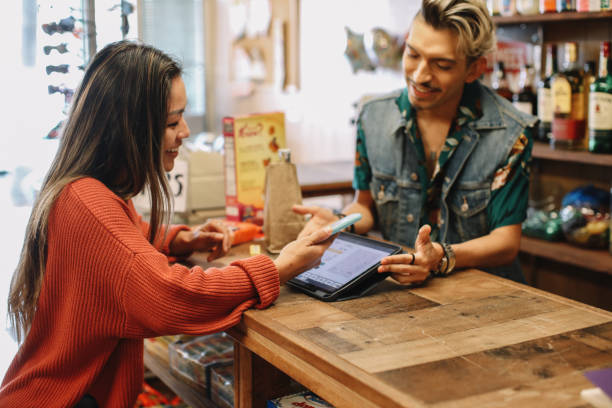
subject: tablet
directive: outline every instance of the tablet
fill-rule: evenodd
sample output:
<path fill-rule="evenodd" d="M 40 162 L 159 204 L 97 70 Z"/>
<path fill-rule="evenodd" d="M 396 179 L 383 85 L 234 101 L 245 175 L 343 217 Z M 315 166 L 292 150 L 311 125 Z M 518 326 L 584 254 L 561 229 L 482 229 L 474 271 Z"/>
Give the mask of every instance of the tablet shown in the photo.
<path fill-rule="evenodd" d="M 306 271 L 287 282 L 287 284 L 302 291 L 307 294 L 325 301 L 332 301 L 343 300 L 360 297 L 389 275 L 388 273 L 378 273 L 377 269 L 382 258 L 403 251 L 400 246 L 378 241 L 362 236 L 345 232 L 341 232 L 324 254 L 319 265 Z"/>

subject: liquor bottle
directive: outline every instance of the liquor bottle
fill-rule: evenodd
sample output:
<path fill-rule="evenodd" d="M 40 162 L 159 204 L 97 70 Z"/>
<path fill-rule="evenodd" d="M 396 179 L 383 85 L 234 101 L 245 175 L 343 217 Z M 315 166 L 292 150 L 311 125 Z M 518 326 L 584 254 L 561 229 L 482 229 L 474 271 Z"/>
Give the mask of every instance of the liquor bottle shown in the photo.
<path fill-rule="evenodd" d="M 524 65 L 521 69 L 520 73 L 519 84 L 520 88 L 519 92 L 513 95 L 513 104 L 519 111 L 533 115 L 537 114 L 536 95 L 533 88 L 533 81 L 534 69 L 529 65 Z"/>
<path fill-rule="evenodd" d="M 557 0 L 557 12 L 571 12 L 576 11 L 576 0 Z"/>
<path fill-rule="evenodd" d="M 557 12 L 556 1 L 557 0 L 540 0 L 540 13 L 544 14 L 545 13 L 553 13 Z"/>
<path fill-rule="evenodd" d="M 554 75 L 551 84 L 551 89 L 553 105 L 553 114 L 551 147 L 562 149 L 580 149 L 583 145 L 583 141 L 585 133 L 585 111 L 583 71 L 579 66 L 577 59 L 578 53 L 578 45 L 574 42 L 569 42 L 564 44 L 564 63 L 562 71 Z"/>
<path fill-rule="evenodd" d="M 524 15 L 534 15 L 539 13 L 539 4 L 538 0 L 517 0 L 516 7 L 519 14 Z"/>
<path fill-rule="evenodd" d="M 508 81 L 506 75 L 504 68 L 504 62 L 499 61 L 495 64 L 492 79 L 492 86 L 495 91 L 501 96 L 512 102 L 513 97 L 513 93 L 509 87 Z"/>
<path fill-rule="evenodd" d="M 585 125 L 585 135 L 583 140 L 583 144 L 581 150 L 589 150 L 589 111 L 590 89 L 591 84 L 595 81 L 597 75 L 595 61 L 587 61 L 584 65 L 584 76 L 583 78 L 584 86 Z"/>
<path fill-rule="evenodd" d="M 553 117 L 553 108 L 551 90 L 550 86 L 553 75 L 557 73 L 557 48 L 556 44 L 548 44 L 546 48 L 545 63 L 545 69 L 544 76 L 538 84 L 537 99 L 537 114 L 540 121 L 538 128 L 538 140 L 548 142 Z"/>
<path fill-rule="evenodd" d="M 502 0 L 501 5 L 501 15 L 504 16 L 512 16 L 517 14 L 516 1 L 517 0 Z"/>
<path fill-rule="evenodd" d="M 595 80 L 591 85 L 590 89 L 589 108 L 589 151 L 596 153 L 612 153 L 612 60 L 610 57 L 610 41 L 604 41 L 601 45 L 598 77 Z"/>

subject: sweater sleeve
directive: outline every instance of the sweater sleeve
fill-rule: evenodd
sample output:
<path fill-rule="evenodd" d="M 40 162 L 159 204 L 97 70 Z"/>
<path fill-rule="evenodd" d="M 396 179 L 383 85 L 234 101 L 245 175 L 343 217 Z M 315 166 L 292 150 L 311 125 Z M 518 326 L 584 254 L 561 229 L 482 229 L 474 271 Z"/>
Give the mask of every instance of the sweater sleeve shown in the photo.
<path fill-rule="evenodd" d="M 168 226 L 162 226 L 161 235 L 164 239 L 163 242 L 155 242 L 155 248 L 157 249 L 166 255 L 170 255 L 170 245 L 180 231 L 191 229 L 185 225 L 170 225 Z M 143 220 L 141 215 L 137 212 L 131 199 L 128 203 L 129 210 L 133 213 L 134 220 L 147 240 L 149 239 L 150 224 Z"/>
<path fill-rule="evenodd" d="M 190 334 L 203 334 L 225 330 L 239 322 L 244 311 L 251 307 L 264 308 L 268 306 L 279 296 L 279 278 L 277 269 L 271 259 L 262 255 L 234 262 L 228 267 L 203 269 L 198 266 L 191 269 L 179 264 L 169 266 L 166 259 L 162 254 L 149 252 L 135 255 L 124 285 L 122 300 L 125 313 L 125 337 L 149 337 L 181 333 Z"/>

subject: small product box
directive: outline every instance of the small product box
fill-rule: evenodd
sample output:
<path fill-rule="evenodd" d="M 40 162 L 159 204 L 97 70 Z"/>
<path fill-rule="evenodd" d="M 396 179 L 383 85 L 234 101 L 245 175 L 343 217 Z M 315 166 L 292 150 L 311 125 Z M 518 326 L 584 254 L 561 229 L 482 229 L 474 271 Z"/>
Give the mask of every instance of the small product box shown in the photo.
<path fill-rule="evenodd" d="M 202 336 L 184 341 L 179 340 L 168 347 L 170 365 L 173 370 L 193 383 L 209 392 L 210 388 L 210 373 L 213 366 L 230 363 L 233 361 L 233 342 L 226 333 L 217 333 L 210 335 Z"/>
<path fill-rule="evenodd" d="M 233 362 L 227 362 L 223 363 L 219 363 L 211 368 L 211 377 L 210 381 L 211 385 L 210 390 L 210 396 L 212 401 L 220 408 L 233 408 L 234 404 L 234 385 Z"/>
<path fill-rule="evenodd" d="M 227 117 L 223 118 L 224 150 L 226 218 L 231 221 L 249 221 L 261 225 L 263 221 L 265 170 L 268 163 L 279 161 L 278 150 L 285 147 L 285 121 L 283 112 L 256 114 L 243 116 Z"/>
<path fill-rule="evenodd" d="M 304 391 L 299 393 L 286 396 L 267 401 L 267 408 L 284 408 L 289 407 L 293 408 L 297 407 L 304 408 L 332 408 L 334 407 L 310 391 Z"/>

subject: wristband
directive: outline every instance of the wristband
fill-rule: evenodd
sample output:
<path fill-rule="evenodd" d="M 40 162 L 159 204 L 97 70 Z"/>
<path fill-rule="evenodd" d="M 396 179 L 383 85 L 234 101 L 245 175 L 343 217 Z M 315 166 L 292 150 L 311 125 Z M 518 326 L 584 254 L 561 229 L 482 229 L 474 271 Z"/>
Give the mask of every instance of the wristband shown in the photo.
<path fill-rule="evenodd" d="M 434 273 L 438 276 L 446 276 L 450 274 L 454 270 L 456 262 L 455 254 L 450 244 L 439 242 L 443 250 L 444 254 L 438 266 L 438 270 Z"/>

